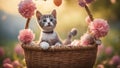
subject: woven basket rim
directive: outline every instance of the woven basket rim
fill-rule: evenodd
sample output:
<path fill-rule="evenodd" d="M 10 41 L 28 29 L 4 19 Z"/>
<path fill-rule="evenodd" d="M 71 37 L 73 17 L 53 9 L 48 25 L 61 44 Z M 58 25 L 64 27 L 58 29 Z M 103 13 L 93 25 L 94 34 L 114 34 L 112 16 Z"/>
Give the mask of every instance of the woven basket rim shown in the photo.
<path fill-rule="evenodd" d="M 89 50 L 97 48 L 97 45 L 93 45 L 83 46 L 72 46 L 64 45 L 52 47 L 50 47 L 46 50 L 44 50 L 37 44 L 32 45 L 28 44 L 22 44 L 22 48 L 27 50 L 34 51 L 71 51 L 75 50 L 73 51 L 78 50 Z"/>

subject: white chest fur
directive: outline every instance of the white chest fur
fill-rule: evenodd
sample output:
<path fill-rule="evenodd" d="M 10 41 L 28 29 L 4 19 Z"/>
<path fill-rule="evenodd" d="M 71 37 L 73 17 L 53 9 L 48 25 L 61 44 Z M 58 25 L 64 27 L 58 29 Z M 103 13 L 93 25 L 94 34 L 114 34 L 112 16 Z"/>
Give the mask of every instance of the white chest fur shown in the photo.
<path fill-rule="evenodd" d="M 41 32 L 41 34 L 40 39 L 45 40 L 49 40 L 58 38 L 57 37 L 57 36 L 56 32 L 50 33 L 45 33 Z"/>

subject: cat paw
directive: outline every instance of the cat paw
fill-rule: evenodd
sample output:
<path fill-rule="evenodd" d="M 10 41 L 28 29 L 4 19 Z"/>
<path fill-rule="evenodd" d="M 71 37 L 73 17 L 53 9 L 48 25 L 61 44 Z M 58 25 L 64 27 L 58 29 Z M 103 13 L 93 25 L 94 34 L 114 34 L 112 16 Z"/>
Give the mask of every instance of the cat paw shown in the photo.
<path fill-rule="evenodd" d="M 98 39 L 94 42 L 98 45 L 101 45 L 102 41 L 101 43 L 101 40 Z"/>
<path fill-rule="evenodd" d="M 30 44 L 31 46 L 35 45 L 35 42 L 33 40 Z"/>
<path fill-rule="evenodd" d="M 46 42 L 41 42 L 40 45 L 41 48 L 45 50 L 49 48 L 51 46 Z"/>
<path fill-rule="evenodd" d="M 58 42 L 54 45 L 57 46 L 61 46 L 62 44 Z"/>

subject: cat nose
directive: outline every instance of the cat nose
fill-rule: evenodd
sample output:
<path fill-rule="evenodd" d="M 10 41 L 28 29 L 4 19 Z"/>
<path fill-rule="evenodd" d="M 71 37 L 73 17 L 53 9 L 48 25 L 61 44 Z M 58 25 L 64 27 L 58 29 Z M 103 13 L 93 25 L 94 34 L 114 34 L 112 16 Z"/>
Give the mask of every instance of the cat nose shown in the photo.
<path fill-rule="evenodd" d="M 50 25 L 50 22 L 48 22 L 48 25 Z"/>

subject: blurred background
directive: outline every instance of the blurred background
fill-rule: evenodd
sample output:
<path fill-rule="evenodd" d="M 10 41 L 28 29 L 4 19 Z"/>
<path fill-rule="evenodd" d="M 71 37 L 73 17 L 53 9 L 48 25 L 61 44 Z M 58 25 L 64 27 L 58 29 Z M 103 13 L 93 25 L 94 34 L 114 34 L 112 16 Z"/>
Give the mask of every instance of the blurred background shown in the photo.
<path fill-rule="evenodd" d="M 26 22 L 26 19 L 19 14 L 18 9 L 18 5 L 21 0 L 0 0 L 0 68 L 7 62 L 12 63 L 15 65 L 16 65 L 16 68 L 23 68 L 25 65 L 23 53 L 23 51 L 17 38 L 18 35 L 20 30 L 25 28 L 24 27 Z M 95 0 L 94 2 L 89 5 L 89 7 L 95 19 L 96 18 L 102 18 L 108 20 L 108 22 L 110 26 L 110 30 L 107 36 L 101 39 L 103 43 L 102 44 L 98 49 L 98 53 L 96 63 L 94 67 L 97 68 L 120 68 L 120 0 Z M 85 21 L 86 16 L 87 18 L 87 14 L 84 8 L 83 8 L 78 5 L 78 0 L 63 0 L 62 5 L 58 7 L 54 5 L 52 0 L 35 0 L 34 2 L 36 3 L 37 9 L 38 10 L 42 13 L 45 14 L 47 14 L 51 13 L 52 10 L 55 9 L 57 10 L 57 20 L 58 22 L 55 30 L 57 31 L 63 41 L 67 36 L 68 32 L 73 28 L 77 28 L 78 30 L 78 35 L 73 39 L 79 39 L 81 35 L 82 35 L 86 32 L 87 28 L 87 24 Z M 35 15 L 32 18 L 31 22 L 30 20 L 30 28 L 32 29 L 36 36 L 35 41 L 37 41 L 39 40 L 40 30 L 37 24 L 37 23 Z M 9 63 L 8 66 L 10 66 Z M 18 65 L 18 67 L 17 66 Z"/>

